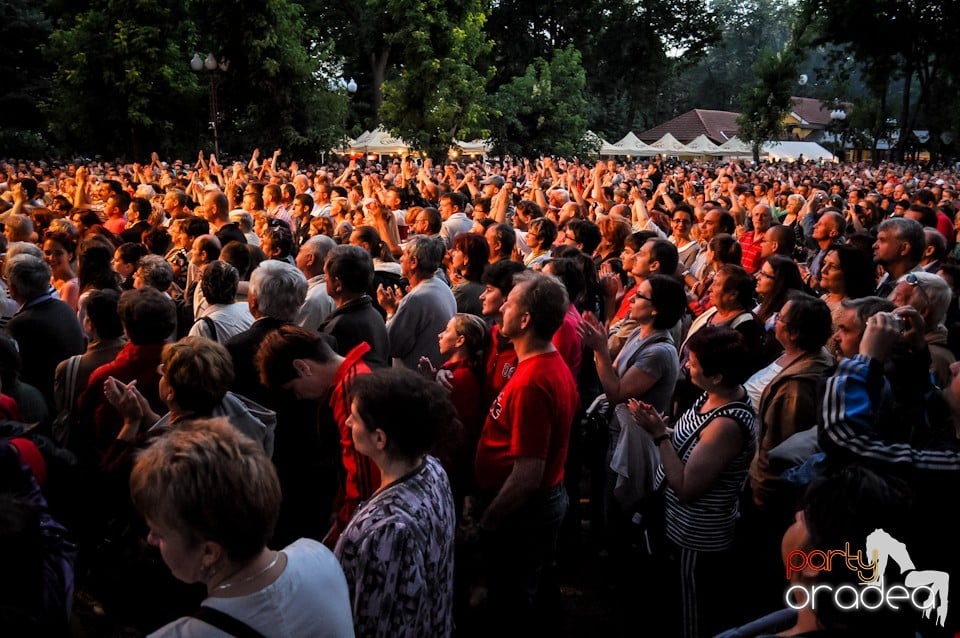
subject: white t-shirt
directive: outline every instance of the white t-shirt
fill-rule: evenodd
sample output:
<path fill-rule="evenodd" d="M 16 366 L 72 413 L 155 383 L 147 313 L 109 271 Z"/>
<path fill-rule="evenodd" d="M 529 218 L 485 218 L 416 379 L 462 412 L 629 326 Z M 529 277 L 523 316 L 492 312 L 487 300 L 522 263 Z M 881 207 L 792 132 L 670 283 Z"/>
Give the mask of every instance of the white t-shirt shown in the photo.
<path fill-rule="evenodd" d="M 774 361 L 766 367 L 761 369 L 755 373 L 744 383 L 744 387 L 748 394 L 754 410 L 759 412 L 760 399 L 763 392 L 771 380 L 781 372 L 783 368 Z"/>
<path fill-rule="evenodd" d="M 334 554 L 320 543 L 309 539 L 299 539 L 283 550 L 287 557 L 287 564 L 279 578 L 269 586 L 253 594 L 229 598 L 212 597 L 205 600 L 202 605 L 216 609 L 240 620 L 267 637 L 308 636 L 319 638 L 353 638 L 354 634 L 351 608 L 345 576 Z M 183 617 L 150 634 L 150 638 L 220 638 L 230 635 L 204 622 L 192 617 Z"/>

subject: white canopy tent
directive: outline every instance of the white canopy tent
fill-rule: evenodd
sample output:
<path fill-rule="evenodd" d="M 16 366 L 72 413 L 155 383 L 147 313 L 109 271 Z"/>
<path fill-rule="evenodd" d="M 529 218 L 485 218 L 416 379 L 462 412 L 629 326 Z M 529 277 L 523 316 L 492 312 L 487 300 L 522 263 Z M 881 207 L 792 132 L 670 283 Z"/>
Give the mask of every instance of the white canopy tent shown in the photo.
<path fill-rule="evenodd" d="M 479 156 L 484 156 L 492 150 L 492 144 L 487 140 L 478 140 L 480 139 L 467 142 L 455 140 L 454 144 L 454 148 L 464 155 Z"/>
<path fill-rule="evenodd" d="M 633 132 L 628 132 L 623 138 L 612 144 L 605 142 L 601 145 L 599 153 L 602 156 L 614 156 L 618 155 L 635 156 L 651 156 L 657 154 L 656 150 L 652 149 L 638 138 Z"/>
<path fill-rule="evenodd" d="M 752 157 L 752 149 L 750 145 L 740 140 L 738 137 L 734 136 L 722 144 L 718 148 L 718 155 L 724 157 Z"/>
<path fill-rule="evenodd" d="M 379 128 L 374 131 L 367 131 L 354 140 L 349 143 L 347 150 L 353 152 L 371 153 L 381 155 L 405 155 L 409 153 L 409 147 L 402 139 L 391 136 L 388 132 L 381 128 Z"/>
<path fill-rule="evenodd" d="M 604 140 L 602 140 L 600 147 L 598 151 L 598 155 L 603 156 L 614 156 L 623 154 L 622 150 L 614 144 L 608 142 Z"/>
<path fill-rule="evenodd" d="M 687 147 L 673 136 L 671 133 L 667 133 L 656 141 L 650 144 L 649 148 L 653 150 L 657 153 L 670 154 L 682 154 L 688 151 Z"/>
<path fill-rule="evenodd" d="M 719 146 L 706 137 L 707 136 L 702 134 L 685 145 L 686 149 L 685 154 L 696 156 L 715 156 L 719 154 Z"/>
<path fill-rule="evenodd" d="M 834 160 L 834 154 L 816 143 L 812 142 L 776 141 L 764 143 L 761 148 L 760 157 L 773 160 L 797 161 L 801 155 L 804 160 Z"/>

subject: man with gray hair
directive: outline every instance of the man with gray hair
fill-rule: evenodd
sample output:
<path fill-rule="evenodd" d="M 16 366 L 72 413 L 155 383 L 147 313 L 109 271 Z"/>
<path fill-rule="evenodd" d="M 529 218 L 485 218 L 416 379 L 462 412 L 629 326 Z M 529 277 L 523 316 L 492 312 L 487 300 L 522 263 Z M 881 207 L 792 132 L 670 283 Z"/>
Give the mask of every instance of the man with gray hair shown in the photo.
<path fill-rule="evenodd" d="M 442 240 L 419 236 L 413 238 L 405 247 L 400 259 L 401 273 L 409 282 L 409 291 L 403 296 L 397 288 L 391 289 L 380 286 L 377 291 L 378 302 L 387 311 L 387 331 L 395 367 L 402 365 L 415 370 L 421 356 L 426 356 L 437 368 L 443 362 L 440 356 L 437 335 L 444 331 L 449 320 L 456 312 L 456 301 L 450 288 L 435 276 L 445 252 Z"/>
<path fill-rule="evenodd" d="M 293 265 L 277 260 L 265 260 L 251 273 L 248 292 L 248 306 L 254 321 L 250 328 L 232 337 L 224 343 L 232 357 L 236 375 L 234 391 L 272 408 L 275 403 L 260 382 L 255 361 L 256 351 L 266 335 L 283 325 L 293 323 L 306 297 L 307 281 L 302 272 Z"/>
<path fill-rule="evenodd" d="M 910 306 L 916 310 L 923 319 L 924 327 L 923 335 L 931 356 L 931 371 L 939 388 L 948 388 L 952 377 L 950 366 L 957 360 L 948 346 L 947 338 L 948 334 L 944 322 L 949 305 L 952 299 L 952 291 L 946 281 L 937 275 L 922 271 L 907 273 L 896 286 L 892 294 L 892 301 L 898 307 Z"/>
<path fill-rule="evenodd" d="M 35 387 L 44 395 L 50 414 L 55 414 L 53 386 L 55 369 L 62 360 L 84 351 L 84 338 L 77 315 L 68 305 L 51 294 L 50 284 L 51 270 L 43 259 L 27 254 L 20 254 L 8 259 L 5 266 L 5 271 L 10 297 L 22 307 L 6 325 L 7 332 L 17 343 L 23 366 L 21 380 Z"/>
<path fill-rule="evenodd" d="M 925 239 L 922 225 L 917 221 L 902 217 L 894 217 L 883 221 L 878 225 L 876 240 L 873 245 L 874 261 L 883 267 L 885 272 L 878 285 L 875 294 L 879 296 L 891 296 L 897 286 L 908 273 L 921 269 L 920 264 L 925 247 Z"/>
<path fill-rule="evenodd" d="M 147 286 L 155 288 L 169 295 L 169 290 L 174 278 L 173 266 L 161 256 L 151 254 L 140 258 L 137 269 L 134 274 L 133 287 L 139 289 Z"/>
<path fill-rule="evenodd" d="M 34 227 L 31 218 L 25 215 L 15 214 L 11 214 L 3 220 L 4 228 L 4 233 L 10 243 L 22 241 L 29 242 L 35 238 Z"/>
<path fill-rule="evenodd" d="M 336 305 L 333 299 L 328 295 L 324 274 L 324 266 L 328 254 L 336 245 L 333 239 L 325 235 L 317 235 L 307 240 L 301 247 L 296 258 L 296 265 L 307 279 L 308 285 L 306 298 L 297 315 L 295 323 L 312 332 L 316 332 L 327 316 L 335 310 Z"/>

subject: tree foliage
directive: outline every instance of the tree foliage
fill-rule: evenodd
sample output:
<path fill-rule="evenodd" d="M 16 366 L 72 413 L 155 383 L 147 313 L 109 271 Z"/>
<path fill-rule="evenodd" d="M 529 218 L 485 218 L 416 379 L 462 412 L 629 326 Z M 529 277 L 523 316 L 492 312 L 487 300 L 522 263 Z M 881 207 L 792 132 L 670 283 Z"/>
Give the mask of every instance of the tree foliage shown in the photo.
<path fill-rule="evenodd" d="M 789 46 L 779 53 L 764 51 L 753 67 L 757 79 L 755 83 L 746 90 L 741 99 L 741 114 L 738 120 L 740 138 L 751 143 L 755 162 L 759 160 L 759 150 L 762 143 L 768 140 L 779 139 L 783 132 L 783 120 L 792 107 L 791 101 L 796 81 L 799 56 L 796 50 Z"/>
<path fill-rule="evenodd" d="M 187 24 L 185 0 L 160 3 L 142 1 L 93 0 L 79 14 L 62 16 L 44 49 L 48 60 L 58 63 L 53 78 L 53 99 L 44 105 L 53 131 L 71 146 L 86 150 L 121 155 L 129 151 L 140 158 L 155 148 L 168 149 L 178 132 L 176 124 L 183 121 L 182 111 L 196 93 L 196 82 L 189 74 L 183 44 L 191 38 L 171 38 L 166 25 Z"/>
<path fill-rule="evenodd" d="M 590 104 L 588 124 L 592 130 L 608 134 L 620 134 L 638 124 L 644 128 L 657 124 L 665 114 L 674 115 L 668 103 L 668 83 L 681 69 L 699 59 L 719 35 L 713 12 L 705 0 L 585 0 L 575 3 L 554 0 L 532 3 L 521 0 L 501 0 L 492 7 L 487 33 L 496 42 L 491 63 L 498 69 L 493 84 L 494 90 L 523 74 L 530 61 L 538 58 L 549 59 L 555 51 L 572 45 L 582 54 L 582 67 L 588 72 L 586 92 Z"/>
<path fill-rule="evenodd" d="M 584 152 L 583 141 L 587 128 L 586 72 L 583 68 L 579 51 L 571 45 L 563 49 L 556 50 L 550 60 L 539 58 L 527 67 L 523 75 L 514 78 L 502 87 L 493 98 L 497 117 L 492 125 L 493 133 L 492 138 L 496 147 L 506 153 L 532 156 L 548 154 L 572 155 Z"/>
<path fill-rule="evenodd" d="M 208 106 L 210 76 L 191 72 L 189 58 L 211 52 L 231 65 L 217 80 L 219 146 L 227 153 L 247 153 L 252 146 L 282 147 L 286 156 L 316 156 L 350 135 L 382 124 L 437 157 L 453 138 L 468 139 L 492 131 L 502 147 L 556 153 L 577 143 L 567 132 L 590 129 L 609 139 L 657 125 L 691 108 L 736 109 L 743 89 L 744 136 L 771 137 L 791 93 L 855 104 L 847 123 L 850 137 L 869 145 L 886 134 L 894 118 L 902 145 L 917 127 L 931 130 L 931 150 L 960 131 L 960 58 L 952 50 L 960 35 L 960 3 L 952 0 L 797 0 L 595 0 L 567 1 L 485 0 L 238 0 L 232 4 L 206 0 L 8 0 L 0 5 L 0 33 L 6 46 L 0 69 L 7 81 L 0 85 L 0 147 L 8 153 L 76 152 L 142 158 L 153 149 L 169 153 L 213 149 Z M 571 89 L 550 92 L 549 108 L 522 91 L 544 90 L 545 80 Z M 357 80 L 356 95 L 337 88 L 340 78 Z M 803 89 L 795 83 L 800 69 L 812 77 Z"/>
<path fill-rule="evenodd" d="M 778 2 L 774 0 L 716 0 L 710 4 L 721 36 L 704 53 L 701 59 L 683 72 L 675 75 L 670 85 L 671 92 L 678 96 L 679 110 L 684 111 L 694 108 L 734 111 L 738 109 L 742 87 L 754 80 L 752 70 L 764 47 L 777 52 L 789 42 L 797 7 L 792 3 Z"/>
<path fill-rule="evenodd" d="M 931 128 L 932 139 L 937 140 L 940 126 L 950 125 L 951 116 L 945 117 L 952 99 L 945 103 L 940 98 L 953 95 L 959 78 L 954 44 L 960 36 L 960 3 L 950 0 L 856 0 L 840 3 L 827 0 L 803 0 L 800 4 L 801 19 L 812 23 L 817 36 L 811 40 L 813 44 L 831 44 L 843 46 L 860 66 L 866 70 L 867 82 L 882 105 L 886 104 L 888 87 L 892 78 L 901 79 L 903 87 L 899 99 L 900 144 L 905 144 L 922 116 Z M 941 93 L 945 87 L 950 93 Z"/>
<path fill-rule="evenodd" d="M 47 150 L 47 141 L 45 137 L 45 120 L 36 106 L 38 101 L 49 99 L 51 91 L 50 78 L 52 67 L 37 54 L 37 50 L 48 38 L 52 30 L 52 24 L 34 0 L 9 0 L 0 5 L 0 39 L 4 44 L 5 53 L 0 59 L 0 77 L 4 78 L 0 92 L 0 113 L 4 113 L 0 135 L 0 147 L 15 155 L 36 155 Z"/>
<path fill-rule="evenodd" d="M 306 25 L 301 5 L 285 0 L 242 0 L 226 3 L 209 0 L 194 0 L 191 4 L 194 23 L 210 27 L 197 38 L 200 50 L 213 52 L 230 64 L 221 81 L 220 107 L 224 114 L 222 129 L 227 147 L 243 153 L 253 146 L 281 146 L 287 154 L 324 150 L 339 142 L 346 106 L 346 98 L 339 92 L 331 91 L 327 81 L 319 72 L 321 62 L 332 52 L 314 29 Z"/>
<path fill-rule="evenodd" d="M 407 19 L 387 37 L 388 42 L 401 53 L 396 57 L 401 66 L 395 75 L 384 83 L 380 115 L 382 123 L 415 147 L 423 150 L 433 157 L 445 157 L 455 138 L 459 137 L 467 139 L 487 133 L 481 126 L 486 117 L 485 92 L 491 72 L 483 73 L 476 66 L 477 59 L 490 50 L 492 43 L 485 39 L 483 29 L 485 17 L 480 0 L 457 3 L 400 0 L 397 4 L 408 5 L 410 10 L 425 9 L 420 19 Z"/>

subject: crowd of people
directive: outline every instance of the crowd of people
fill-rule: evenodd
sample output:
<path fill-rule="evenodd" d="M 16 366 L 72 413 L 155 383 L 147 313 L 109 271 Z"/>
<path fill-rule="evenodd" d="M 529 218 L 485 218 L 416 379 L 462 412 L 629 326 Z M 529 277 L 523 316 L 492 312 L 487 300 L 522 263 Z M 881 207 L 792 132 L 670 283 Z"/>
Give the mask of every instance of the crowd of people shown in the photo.
<path fill-rule="evenodd" d="M 960 171 L 951 167 L 861 163 L 697 162 L 666 158 L 588 162 L 558 158 L 448 161 L 342 158 L 321 165 L 286 162 L 279 151 L 226 165 L 200 153 L 196 162 L 0 162 L 0 328 L 0 534 L 5 566 L 0 623 L 14 634 L 204 636 L 515 636 L 564 631 L 560 576 L 572 563 L 601 563 L 610 604 L 623 635 L 704 636 L 941 636 L 960 627 L 948 604 L 948 574 L 957 574 L 948 527 L 949 493 L 960 480 Z M 817 588 L 870 584 L 903 589 L 912 605 L 853 605 L 844 597 L 814 599 Z M 840 563 L 814 565 L 814 554 L 872 555 L 878 578 L 866 581 Z"/>

